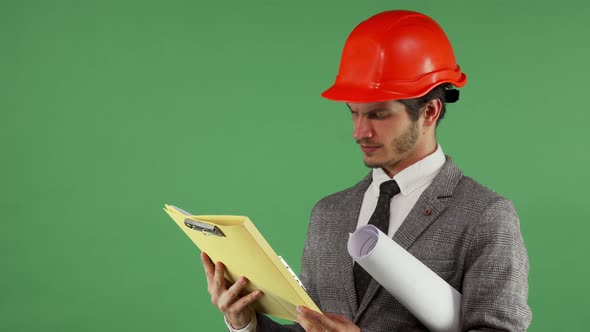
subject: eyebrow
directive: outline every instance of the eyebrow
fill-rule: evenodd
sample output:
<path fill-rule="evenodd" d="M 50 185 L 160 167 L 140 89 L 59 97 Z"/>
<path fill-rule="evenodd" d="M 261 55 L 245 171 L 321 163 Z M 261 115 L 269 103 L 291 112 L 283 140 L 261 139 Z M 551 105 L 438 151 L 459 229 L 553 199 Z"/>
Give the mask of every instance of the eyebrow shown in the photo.
<path fill-rule="evenodd" d="M 390 109 L 384 108 L 377 108 L 369 110 L 364 112 L 356 111 L 349 107 L 349 108 L 351 112 L 355 112 L 365 114 L 370 114 L 386 112 L 393 112 L 395 111 Z"/>
<path fill-rule="evenodd" d="M 381 107 L 376 107 L 378 108 L 371 109 L 363 113 L 369 113 L 381 112 L 388 111 L 394 111 L 392 110 L 387 108 Z M 347 107 L 348 107 L 351 112 L 359 112 L 352 109 L 348 103 L 345 103 Z"/>

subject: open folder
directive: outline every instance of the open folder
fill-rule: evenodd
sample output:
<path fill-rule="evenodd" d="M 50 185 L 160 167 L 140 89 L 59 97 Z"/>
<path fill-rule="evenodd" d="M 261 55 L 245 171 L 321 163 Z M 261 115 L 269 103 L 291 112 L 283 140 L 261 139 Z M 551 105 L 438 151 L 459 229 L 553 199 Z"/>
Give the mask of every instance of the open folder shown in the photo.
<path fill-rule="evenodd" d="M 249 280 L 245 288 L 248 293 L 259 288 L 264 294 L 252 306 L 255 311 L 294 321 L 297 315 L 295 310 L 297 305 L 302 305 L 320 313 L 320 310 L 308 295 L 295 275 L 282 259 L 273 250 L 248 217 L 242 216 L 209 215 L 205 216 L 195 216 L 175 206 L 165 205 L 165 211 L 195 244 L 215 262 L 220 261 L 226 266 L 226 278 L 234 283 L 239 277 L 244 276 Z"/>

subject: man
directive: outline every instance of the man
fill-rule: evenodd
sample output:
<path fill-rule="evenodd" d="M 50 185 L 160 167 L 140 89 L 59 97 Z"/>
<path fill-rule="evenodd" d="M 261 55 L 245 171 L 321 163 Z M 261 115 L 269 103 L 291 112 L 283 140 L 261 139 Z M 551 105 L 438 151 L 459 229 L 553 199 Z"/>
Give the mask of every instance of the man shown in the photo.
<path fill-rule="evenodd" d="M 324 98 L 345 103 L 350 110 L 354 128 L 353 137 L 359 145 L 366 165 L 373 171 L 355 186 L 324 198 L 317 203 L 312 212 L 302 260 L 301 279 L 315 303 L 322 309 L 324 315 L 299 307 L 298 324 L 283 327 L 263 315 L 253 312 L 248 305 L 262 295 L 259 290 L 243 296 L 239 294 L 247 280 L 241 279 L 232 285 L 225 285 L 222 263 L 214 265 L 206 255 L 202 255 L 212 301 L 224 315 L 229 329 L 235 331 L 426 331 L 425 326 L 363 270 L 354 264 L 346 249 L 348 234 L 367 222 L 376 225 L 461 293 L 461 324 L 464 331 L 522 331 L 527 329 L 532 318 L 528 303 L 528 258 L 519 227 L 519 220 L 511 202 L 463 175 L 450 158 L 446 157 L 436 139 L 436 127 L 446 111 L 446 103 L 458 100 L 458 92 L 451 87 L 463 87 L 467 78 L 456 63 L 452 48 L 442 28 L 432 19 L 422 14 L 408 11 L 389 11 L 373 16 L 356 27 L 346 41 L 337 78 L 334 85 L 322 94 Z"/>

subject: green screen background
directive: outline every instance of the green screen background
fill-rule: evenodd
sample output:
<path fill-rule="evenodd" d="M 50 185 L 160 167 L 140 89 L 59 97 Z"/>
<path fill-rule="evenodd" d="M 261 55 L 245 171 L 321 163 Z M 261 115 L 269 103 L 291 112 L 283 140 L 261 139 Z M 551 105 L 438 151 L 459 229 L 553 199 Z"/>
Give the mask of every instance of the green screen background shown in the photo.
<path fill-rule="evenodd" d="M 521 218 L 521 226 L 530 257 L 530 303 L 534 316 L 531 331 L 582 331 L 588 300 L 587 235 L 590 229 L 586 199 L 588 154 L 588 27 L 589 5 L 582 1 L 292 1 L 12 1 L 0 1 L 0 209 L 0 330 L 10 331 L 223 331 L 222 316 L 211 306 L 197 249 L 161 209 L 166 202 L 199 214 L 236 214 L 249 216 L 272 246 L 297 272 L 310 209 L 320 197 L 355 184 L 367 171 L 352 139 L 350 117 L 345 105 L 324 100 L 319 96 L 334 80 L 344 39 L 356 24 L 373 14 L 388 9 L 412 9 L 431 15 L 445 28 L 468 80 L 458 104 L 452 104 L 439 129 L 439 142 L 467 174 L 514 201 Z"/>

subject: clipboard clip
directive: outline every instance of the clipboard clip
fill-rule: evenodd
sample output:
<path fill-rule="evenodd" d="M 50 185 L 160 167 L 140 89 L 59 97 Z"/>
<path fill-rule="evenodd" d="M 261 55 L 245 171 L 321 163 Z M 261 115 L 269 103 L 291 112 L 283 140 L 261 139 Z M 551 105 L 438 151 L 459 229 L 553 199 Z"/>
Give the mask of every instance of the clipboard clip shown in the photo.
<path fill-rule="evenodd" d="M 197 221 L 186 218 L 185 220 L 184 218 L 184 224 L 189 228 L 197 231 L 201 231 L 205 236 L 213 235 L 221 237 L 225 237 L 225 236 L 221 230 L 216 226 L 210 224 Z"/>

